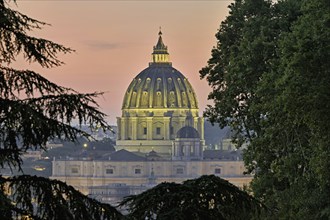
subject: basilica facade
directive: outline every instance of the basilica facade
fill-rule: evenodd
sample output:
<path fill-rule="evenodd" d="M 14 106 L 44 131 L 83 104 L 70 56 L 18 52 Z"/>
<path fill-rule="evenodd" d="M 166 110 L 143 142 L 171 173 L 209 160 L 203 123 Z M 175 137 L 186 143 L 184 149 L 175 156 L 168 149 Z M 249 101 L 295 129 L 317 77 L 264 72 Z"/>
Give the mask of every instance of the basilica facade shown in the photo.
<path fill-rule="evenodd" d="M 230 151 L 205 150 L 204 129 L 204 119 L 199 116 L 198 102 L 193 88 L 186 77 L 176 69 L 172 67 L 169 57 L 168 49 L 163 42 L 162 33 L 159 32 L 157 44 L 153 47 L 152 60 L 147 68 L 138 74 L 129 85 L 124 96 L 121 116 L 117 118 L 117 130 L 116 151 L 97 159 L 55 159 L 52 164 L 52 178 L 61 180 L 73 186 L 82 192 L 100 200 L 104 202 L 109 202 L 113 204 L 125 196 L 139 193 L 162 182 L 181 182 L 188 179 L 197 178 L 202 175 L 216 175 L 226 179 L 240 187 L 249 183 L 252 177 L 243 175 L 245 168 L 240 154 L 236 151 Z"/>

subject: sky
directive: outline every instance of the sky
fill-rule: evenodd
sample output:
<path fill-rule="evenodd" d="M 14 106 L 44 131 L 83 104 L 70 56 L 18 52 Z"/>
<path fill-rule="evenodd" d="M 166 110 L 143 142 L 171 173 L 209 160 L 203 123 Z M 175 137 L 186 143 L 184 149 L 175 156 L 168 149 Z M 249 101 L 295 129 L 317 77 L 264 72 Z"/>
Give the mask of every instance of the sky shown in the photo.
<path fill-rule="evenodd" d="M 79 92 L 85 93 L 98 91 L 105 92 L 103 96 L 97 99 L 101 110 L 108 115 L 107 119 L 111 125 L 116 125 L 116 117 L 121 117 L 121 109 L 124 93 L 135 76 L 147 67 L 151 59 L 152 48 L 157 43 L 159 27 L 161 27 L 163 40 L 168 49 L 173 67 L 185 75 L 194 88 L 199 103 L 200 115 L 205 109 L 207 104 L 213 103 L 206 99 L 211 89 L 205 79 L 201 80 L 199 74 L 199 70 L 206 65 L 208 60 L 211 56 L 211 48 L 217 44 L 215 35 L 229 11 L 227 6 L 233 1 L 227 0 L 204 1 L 200 0 L 169 1 L 151 0 L 147 1 L 81 0 L 18 0 L 17 5 L 12 8 L 40 21 L 50 24 L 42 29 L 32 32 L 33 36 L 45 38 L 64 45 L 74 49 L 75 53 L 58 56 L 66 65 L 50 69 L 44 69 L 34 64 L 28 64 L 19 59 L 16 65 L 23 69 L 33 69 L 53 82 L 63 86 L 72 88 Z"/>

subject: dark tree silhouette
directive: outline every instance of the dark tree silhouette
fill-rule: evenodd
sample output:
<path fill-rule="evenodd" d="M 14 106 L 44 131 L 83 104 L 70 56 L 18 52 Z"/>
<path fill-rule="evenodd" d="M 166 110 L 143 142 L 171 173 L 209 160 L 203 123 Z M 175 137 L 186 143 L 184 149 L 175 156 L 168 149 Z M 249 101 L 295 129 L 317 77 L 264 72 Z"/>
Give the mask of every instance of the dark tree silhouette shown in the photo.
<path fill-rule="evenodd" d="M 22 162 L 22 154 L 30 149 L 37 149 L 46 150 L 45 145 L 48 140 L 56 137 L 60 139 L 75 141 L 80 136 L 90 136 L 78 128 L 70 126 L 73 120 L 77 120 L 79 124 L 89 124 L 92 128 L 96 126 L 106 129 L 110 128 L 105 119 L 105 114 L 100 111 L 94 98 L 103 94 L 99 92 L 85 94 L 79 93 L 72 89 L 63 87 L 49 81 L 38 73 L 30 70 L 19 70 L 11 67 L 16 57 L 22 55 L 27 62 L 35 62 L 46 68 L 57 67 L 64 63 L 57 58 L 58 53 L 70 53 L 74 51 L 69 48 L 45 39 L 39 38 L 29 35 L 32 30 L 39 29 L 46 24 L 31 18 L 12 9 L 7 5 L 10 1 L 0 0 L 0 166 L 20 170 Z M 71 187 L 61 182 L 40 177 L 23 175 L 23 176 L 5 178 L 0 175 L 0 211 L 1 219 L 8 219 L 29 217 L 33 219 L 117 219 L 121 217 L 120 213 L 110 206 L 98 202 L 83 195 Z"/>
<path fill-rule="evenodd" d="M 247 142 L 248 146 L 244 153 L 244 160 L 249 173 L 256 173 L 251 185 L 254 195 L 275 211 L 264 219 L 330 219 L 330 174 L 329 170 L 330 162 L 330 86 L 330 36 L 330 5 L 328 0 L 285 0 L 281 1 L 261 0 L 237 0 L 229 6 L 231 14 L 222 22 L 219 30 L 216 35 L 218 42 L 206 67 L 200 71 L 201 77 L 206 79 L 213 90 L 208 97 L 214 101 L 214 105 L 208 107 L 205 114 L 212 122 L 217 122 L 224 126 L 230 126 L 237 132 L 236 139 L 238 143 Z"/>
<path fill-rule="evenodd" d="M 262 210 L 267 210 L 258 201 L 248 194 L 227 181 L 213 175 L 206 175 L 199 178 L 183 182 L 183 184 L 173 183 L 162 183 L 138 195 L 128 196 L 121 202 L 120 206 L 128 208 L 129 213 L 128 218 L 133 219 L 189 219 L 193 220 L 202 219 L 215 220 L 244 219 L 250 219 L 258 214 Z"/>

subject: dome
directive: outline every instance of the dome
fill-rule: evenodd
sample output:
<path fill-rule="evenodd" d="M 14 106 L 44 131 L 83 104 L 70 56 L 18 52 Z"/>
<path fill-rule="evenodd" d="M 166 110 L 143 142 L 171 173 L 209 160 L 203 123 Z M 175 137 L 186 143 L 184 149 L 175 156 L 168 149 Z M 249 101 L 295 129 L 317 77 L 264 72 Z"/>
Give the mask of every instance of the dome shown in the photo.
<path fill-rule="evenodd" d="M 180 129 L 186 125 L 192 126 L 198 131 L 197 134 L 191 132 L 188 134 L 194 134 L 193 137 L 199 137 L 192 140 L 195 144 L 204 143 L 204 119 L 199 116 L 199 112 L 196 95 L 191 85 L 186 77 L 179 71 L 173 67 L 169 58 L 168 47 L 164 44 L 161 30 L 158 34 L 158 41 L 153 48 L 151 55 L 152 59 L 148 67 L 143 70 L 132 80 L 127 89 L 123 98 L 122 113 L 120 117 L 117 117 L 117 129 L 116 150 L 124 149 L 132 152 L 149 153 L 148 159 L 155 159 L 153 149 L 163 158 L 167 158 L 172 152 L 173 143 L 176 139 L 177 133 Z M 185 137 L 183 133 L 181 136 Z"/>
<path fill-rule="evenodd" d="M 151 65 L 145 69 L 135 77 L 129 86 L 126 92 L 123 103 L 123 108 L 198 108 L 196 96 L 192 87 L 188 80 L 177 70 L 168 64 L 160 64 L 156 63 Z"/>
<path fill-rule="evenodd" d="M 198 131 L 194 128 L 190 126 L 184 126 L 186 127 L 182 127 L 177 133 L 177 138 L 198 138 L 200 137 Z"/>
<path fill-rule="evenodd" d="M 152 62 L 149 63 L 149 67 L 145 69 L 136 76 L 130 84 L 125 94 L 122 109 L 132 109 L 139 108 L 137 109 L 156 108 L 175 108 L 194 109 L 198 109 L 197 99 L 193 89 L 187 78 L 181 73 L 173 67 L 169 61 L 169 55 L 167 51 L 167 46 L 164 45 L 160 31 L 159 34 L 159 38 L 155 47 L 154 45 L 152 56 Z"/>

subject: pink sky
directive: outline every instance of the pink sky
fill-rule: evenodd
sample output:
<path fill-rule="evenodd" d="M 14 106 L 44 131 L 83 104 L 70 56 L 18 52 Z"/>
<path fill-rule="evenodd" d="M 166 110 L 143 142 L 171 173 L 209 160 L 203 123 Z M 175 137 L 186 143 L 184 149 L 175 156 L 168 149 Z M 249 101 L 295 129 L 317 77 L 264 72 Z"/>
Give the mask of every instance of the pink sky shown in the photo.
<path fill-rule="evenodd" d="M 168 48 L 173 66 L 186 76 L 194 88 L 199 102 L 200 114 L 210 102 L 207 98 L 210 88 L 205 80 L 199 80 L 199 70 L 206 65 L 207 61 L 210 57 L 212 47 L 216 45 L 215 35 L 221 22 L 228 14 L 228 6 L 232 1 L 227 0 L 211 1 L 96 1 L 89 0 L 81 1 L 76 0 L 68 1 L 34 1 L 18 0 L 18 6 L 17 10 L 37 19 L 52 24 L 39 31 L 31 33 L 39 37 L 43 37 L 76 49 L 76 53 L 59 57 L 67 64 L 61 67 L 50 69 L 42 69 L 35 65 L 30 66 L 21 62 L 18 63 L 19 67 L 33 69 L 57 84 L 75 89 L 80 92 L 87 92 L 102 91 L 106 92 L 103 98 L 98 99 L 102 111 L 109 115 L 108 119 L 111 125 L 116 123 L 116 117 L 121 116 L 121 107 L 125 91 L 132 80 L 137 74 L 147 67 L 151 59 L 152 48 L 157 42 L 159 27 L 162 26 L 163 39 Z"/>

